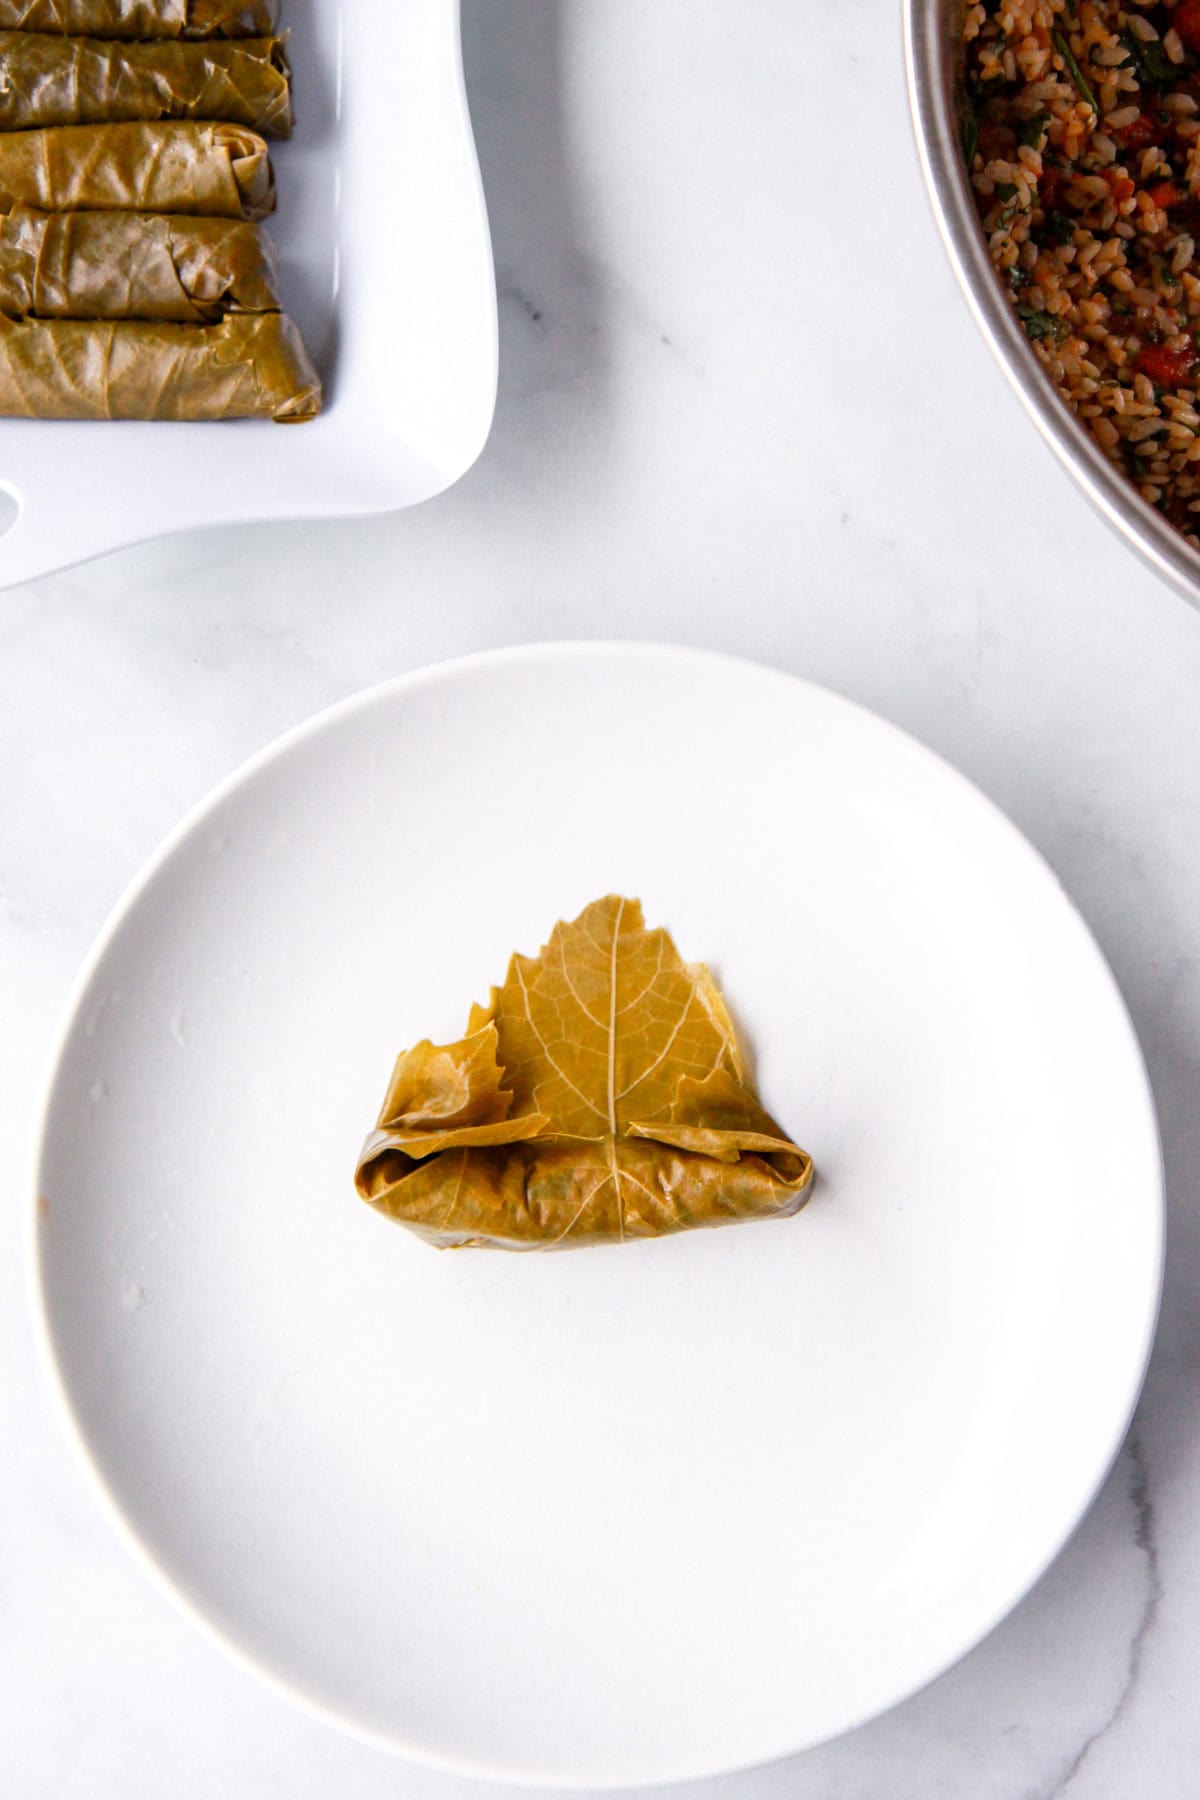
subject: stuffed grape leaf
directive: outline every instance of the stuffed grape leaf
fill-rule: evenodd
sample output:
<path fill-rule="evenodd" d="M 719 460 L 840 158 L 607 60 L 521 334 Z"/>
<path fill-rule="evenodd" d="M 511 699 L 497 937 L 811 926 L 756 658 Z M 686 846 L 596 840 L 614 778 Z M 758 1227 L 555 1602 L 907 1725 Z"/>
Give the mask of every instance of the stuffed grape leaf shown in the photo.
<path fill-rule="evenodd" d="M 260 226 L 236 220 L 108 211 L 47 213 L 20 206 L 0 219 L 0 311 L 11 318 L 136 319 L 202 324 L 217 321 L 228 311 L 267 312 L 280 308 L 275 247 Z"/>
<path fill-rule="evenodd" d="M 765 1112 L 751 1088 L 729 1014 L 706 967 L 684 964 L 666 931 L 645 929 L 639 902 L 612 895 L 592 903 L 573 923 L 558 923 L 537 959 L 514 954 L 503 986 L 493 990 L 488 1007 L 473 1007 L 464 1039 L 442 1047 L 423 1041 L 399 1057 L 375 1132 L 366 1141 L 355 1176 L 359 1192 L 373 1207 L 441 1247 L 488 1245 L 510 1249 L 556 1248 L 661 1235 L 689 1228 L 794 1214 L 809 1196 L 813 1162 Z"/>
<path fill-rule="evenodd" d="M 190 43 L 167 40 L 128 43 L 18 31 L 0 31 L 0 131 L 146 119 L 193 119 L 239 123 L 270 137 L 288 137 L 292 124 L 289 72 L 282 41 L 276 37 Z"/>
<path fill-rule="evenodd" d="M 275 187 L 267 144 L 256 132 L 234 124 L 193 121 L 136 121 L 0 132 L 0 210 L 24 204 L 44 211 L 106 209 L 259 219 L 275 210 Z"/>
<path fill-rule="evenodd" d="M 283 313 L 229 313 L 218 325 L 202 326 L 142 321 L 9 320 L 0 314 L 0 417 L 88 420 L 221 420 L 254 417 L 290 424 L 313 419 L 321 409 L 322 387 L 296 326 Z"/>
<path fill-rule="evenodd" d="M 0 0 L 0 29 L 120 39 L 248 37 L 272 35 L 277 24 L 273 0 Z"/>

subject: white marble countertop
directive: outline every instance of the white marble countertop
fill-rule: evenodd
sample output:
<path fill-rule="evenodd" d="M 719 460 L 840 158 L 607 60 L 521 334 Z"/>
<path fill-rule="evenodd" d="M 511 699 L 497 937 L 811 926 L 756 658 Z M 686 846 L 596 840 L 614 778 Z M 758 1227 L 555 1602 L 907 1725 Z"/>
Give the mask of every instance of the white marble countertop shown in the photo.
<path fill-rule="evenodd" d="M 152 544 L 0 596 L 0 1082 L 0 1145 L 9 1218 L 0 1333 L 0 1659 L 6 1791 L 21 1800 L 271 1800 L 447 1800 L 488 1790 L 391 1761 L 310 1721 L 230 1667 L 150 1589 L 102 1518 L 58 1433 L 35 1365 L 22 1288 L 24 1158 L 41 1065 L 72 975 L 103 917 L 158 839 L 212 783 L 285 727 L 372 679 L 478 647 L 553 637 L 633 635 L 721 647 L 793 669 L 868 704 L 938 749 L 1007 809 L 1058 870 L 1110 956 L 1144 1043 L 1164 1130 L 1171 1208 L 1165 1305 L 1157 1350 L 1131 1439 L 1096 1505 L 1051 1573 L 985 1645 L 923 1694 L 855 1735 L 785 1764 L 689 1789 L 700 1800 L 1051 1800 L 1193 1800 L 1200 1749 L 1200 1384 L 1194 1323 L 1200 1298 L 1200 1106 L 1200 617 L 1149 575 L 1092 515 L 1028 425 L 971 324 L 942 258 L 919 181 L 903 91 L 897 7 L 875 0 L 800 7 L 791 0 L 466 0 L 466 51 L 499 268 L 503 374 L 495 430 L 481 462 L 453 492 L 417 511 L 363 523 L 218 531 Z"/>

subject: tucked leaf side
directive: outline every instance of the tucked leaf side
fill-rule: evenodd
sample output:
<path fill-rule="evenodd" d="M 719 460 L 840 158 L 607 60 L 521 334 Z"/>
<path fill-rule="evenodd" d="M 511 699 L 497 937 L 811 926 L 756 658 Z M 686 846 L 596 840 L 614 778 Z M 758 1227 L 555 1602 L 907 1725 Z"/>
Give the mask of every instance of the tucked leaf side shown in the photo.
<path fill-rule="evenodd" d="M 404 1165 L 443 1152 L 466 1147 L 506 1145 L 542 1133 L 548 1122 L 540 1115 L 509 1116 L 513 1095 L 502 1086 L 503 1072 L 497 1059 L 497 1031 L 490 1021 L 455 1044 L 436 1047 L 426 1039 L 398 1058 L 376 1131 L 364 1151 L 363 1162 L 372 1164 L 371 1180 L 378 1182 L 375 1160 L 391 1154 L 391 1179 L 402 1179 L 409 1171 Z"/>

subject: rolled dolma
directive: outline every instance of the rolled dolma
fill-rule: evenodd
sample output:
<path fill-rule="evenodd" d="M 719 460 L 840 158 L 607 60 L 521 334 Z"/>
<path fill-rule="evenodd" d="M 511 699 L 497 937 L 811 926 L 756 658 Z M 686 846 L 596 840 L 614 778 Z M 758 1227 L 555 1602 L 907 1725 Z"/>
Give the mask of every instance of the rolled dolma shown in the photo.
<path fill-rule="evenodd" d="M 0 29 L 129 40 L 162 38 L 257 37 L 274 33 L 277 13 L 273 0 L 0 0 Z"/>
<path fill-rule="evenodd" d="M 22 206 L 0 220 L 0 312 L 11 318 L 142 319 L 201 324 L 215 322 L 231 311 L 265 312 L 279 309 L 277 259 L 273 244 L 259 226 L 225 219 L 113 212 L 42 213 Z"/>
<path fill-rule="evenodd" d="M 219 325 L 202 327 L 151 322 L 11 321 L 0 317 L 0 416 L 28 418 L 86 420 L 221 420 L 255 417 L 286 423 L 310 420 L 321 410 L 322 386 L 295 325 L 283 314 L 230 313 Z"/>
<path fill-rule="evenodd" d="M 292 122 L 288 66 L 280 38 L 265 37 L 232 42 L 181 43 L 168 41 L 126 43 L 16 31 L 0 31 L 0 132 L 52 126 L 164 118 L 232 121 L 277 138 L 289 135 Z"/>
<path fill-rule="evenodd" d="M 108 209 L 258 219 L 275 210 L 275 188 L 267 143 L 255 133 L 236 125 L 184 121 L 120 123 L 0 133 L 0 211 L 26 204 L 44 211 Z"/>

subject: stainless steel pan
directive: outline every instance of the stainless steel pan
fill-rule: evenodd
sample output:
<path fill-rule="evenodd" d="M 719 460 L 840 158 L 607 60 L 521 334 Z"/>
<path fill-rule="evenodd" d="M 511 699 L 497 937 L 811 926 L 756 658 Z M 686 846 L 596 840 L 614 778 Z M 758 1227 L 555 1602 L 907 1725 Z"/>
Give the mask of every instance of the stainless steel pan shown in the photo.
<path fill-rule="evenodd" d="M 1113 466 L 1062 404 L 1033 354 L 992 269 L 973 204 L 958 137 L 954 91 L 958 62 L 960 0 L 904 0 L 905 47 L 910 98 L 919 152 L 938 227 L 950 259 L 978 325 L 1035 424 L 1098 511 L 1158 573 L 1170 580 L 1193 604 L 1200 605 L 1200 557 Z"/>

